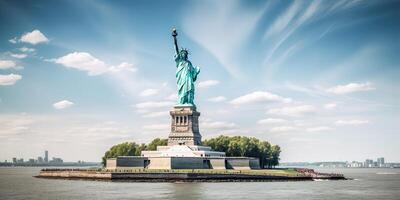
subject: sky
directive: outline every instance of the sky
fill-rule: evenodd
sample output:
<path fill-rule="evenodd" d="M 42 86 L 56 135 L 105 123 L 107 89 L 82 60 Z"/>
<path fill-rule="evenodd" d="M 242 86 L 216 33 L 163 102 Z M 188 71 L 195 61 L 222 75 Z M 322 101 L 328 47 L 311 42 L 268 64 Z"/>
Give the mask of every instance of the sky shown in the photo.
<path fill-rule="evenodd" d="M 29 159 L 42 156 L 47 149 L 50 157 L 60 157 L 67 161 L 98 161 L 112 145 L 127 141 L 146 143 L 157 137 L 168 138 L 170 122 L 169 111 L 177 102 L 173 39 L 171 35 L 172 26 L 177 28 L 179 46 L 190 50 L 189 60 L 201 69 L 196 85 L 195 102 L 200 113 L 200 132 L 205 140 L 222 134 L 255 137 L 282 146 L 281 162 L 322 161 L 362 161 L 369 158 L 385 157 L 387 162 L 400 162 L 400 57 L 400 2 L 387 0 L 329 1 L 237 1 L 233 0 L 207 1 L 184 0 L 68 1 L 14 1 L 0 0 L 0 160 L 10 160 L 14 157 Z"/>

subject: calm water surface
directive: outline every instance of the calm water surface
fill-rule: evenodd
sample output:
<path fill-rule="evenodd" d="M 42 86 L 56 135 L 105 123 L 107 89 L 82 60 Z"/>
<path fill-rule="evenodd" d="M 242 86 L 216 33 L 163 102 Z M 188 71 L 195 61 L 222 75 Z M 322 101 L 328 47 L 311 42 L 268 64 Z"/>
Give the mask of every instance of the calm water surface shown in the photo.
<path fill-rule="evenodd" d="M 340 181 L 289 182 L 219 183 L 143 183 L 113 182 L 66 180 L 42 179 L 31 177 L 38 174 L 40 168 L 5 168 L 0 167 L 0 199 L 58 199 L 62 200 L 67 199 L 174 199 L 257 199 L 364 199 L 400 199 L 400 169 L 318 169 L 318 171 L 325 172 L 334 172 L 343 173 L 348 177 L 354 178 L 356 180 Z"/>

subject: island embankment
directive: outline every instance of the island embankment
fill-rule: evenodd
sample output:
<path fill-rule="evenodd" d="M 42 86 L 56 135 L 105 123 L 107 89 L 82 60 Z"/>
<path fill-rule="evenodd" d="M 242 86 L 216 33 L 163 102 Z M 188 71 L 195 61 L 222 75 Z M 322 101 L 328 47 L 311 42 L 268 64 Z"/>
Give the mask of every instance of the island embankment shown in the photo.
<path fill-rule="evenodd" d="M 42 178 L 67 179 L 95 180 L 110 181 L 152 182 L 246 182 L 269 181 L 310 181 L 322 179 L 325 180 L 345 180 L 346 178 L 341 174 L 318 173 L 311 169 L 271 169 L 249 170 L 235 170 L 193 169 L 156 170 L 142 169 L 109 170 L 99 169 L 42 169 L 37 177 Z"/>

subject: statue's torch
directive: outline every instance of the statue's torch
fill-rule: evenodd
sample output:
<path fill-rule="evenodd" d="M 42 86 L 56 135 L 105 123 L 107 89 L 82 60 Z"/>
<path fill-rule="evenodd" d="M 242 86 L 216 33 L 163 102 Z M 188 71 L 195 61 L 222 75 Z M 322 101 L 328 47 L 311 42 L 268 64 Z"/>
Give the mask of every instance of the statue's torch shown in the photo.
<path fill-rule="evenodd" d="M 173 28 L 172 31 L 172 35 L 174 39 L 174 43 L 176 52 L 176 54 L 179 54 L 179 50 L 177 42 L 177 40 L 176 36 L 178 35 L 176 29 L 177 28 Z"/>

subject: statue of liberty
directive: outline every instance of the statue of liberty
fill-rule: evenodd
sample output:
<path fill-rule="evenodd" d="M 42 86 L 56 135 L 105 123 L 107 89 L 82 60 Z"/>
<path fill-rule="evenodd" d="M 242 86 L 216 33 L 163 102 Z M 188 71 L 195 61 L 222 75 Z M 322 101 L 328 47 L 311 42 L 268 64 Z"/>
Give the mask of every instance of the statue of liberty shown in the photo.
<path fill-rule="evenodd" d="M 175 51 L 176 51 L 175 58 L 176 65 L 177 69 L 176 68 L 176 73 L 178 92 L 178 96 L 179 100 L 178 101 L 179 105 L 186 105 L 195 106 L 194 102 L 194 98 L 195 88 L 194 83 L 197 79 L 197 75 L 201 72 L 199 67 L 194 67 L 188 59 L 188 50 L 184 49 L 179 50 L 177 42 L 177 32 L 175 28 L 172 29 L 172 35 L 174 39 Z"/>

